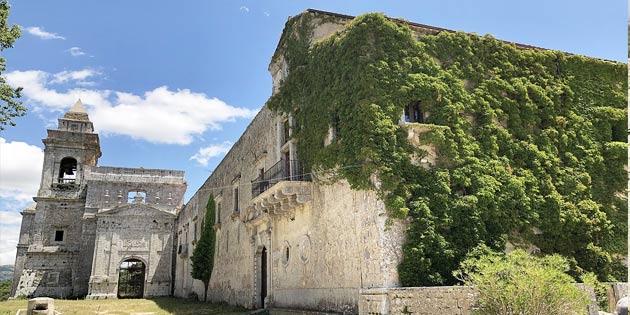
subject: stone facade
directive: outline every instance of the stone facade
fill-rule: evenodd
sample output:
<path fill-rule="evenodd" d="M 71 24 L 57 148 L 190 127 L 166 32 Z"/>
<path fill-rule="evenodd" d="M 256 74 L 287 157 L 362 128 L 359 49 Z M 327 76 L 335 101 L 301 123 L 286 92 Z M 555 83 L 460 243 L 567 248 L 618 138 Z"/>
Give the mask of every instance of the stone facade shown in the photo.
<path fill-rule="evenodd" d="M 205 217 L 205 207 L 211 193 L 217 204 L 216 232 L 217 238 L 214 267 L 208 290 L 208 300 L 223 301 L 251 308 L 265 307 L 322 310 L 349 313 L 358 313 L 359 293 L 362 288 L 399 286 L 397 268 L 402 253 L 402 244 L 404 240 L 404 222 L 388 222 L 384 205 L 373 192 L 352 190 L 346 182 L 330 183 L 323 174 L 303 174 L 291 135 L 292 117 L 285 117 L 263 107 L 240 138 L 206 181 L 178 215 L 176 225 L 178 248 L 182 249 L 177 256 L 174 294 L 179 297 L 202 296 L 204 291 L 202 282 L 191 278 L 190 256 L 200 231 L 201 218 Z M 277 92 L 280 85 L 287 75 L 287 66 L 283 55 L 276 53 L 269 68 L 273 81 L 273 93 Z M 344 19 L 324 21 L 317 18 L 311 42 L 321 39 L 342 28 Z"/>
<path fill-rule="evenodd" d="M 24 210 L 15 266 L 12 296 L 88 297 L 93 298 L 109 298 L 117 296 L 119 268 L 122 262 L 134 259 L 144 262 L 145 270 L 142 296 L 162 296 L 171 294 L 172 278 L 173 229 L 176 211 L 182 206 L 186 185 L 182 171 L 102 167 L 96 165 L 101 154 L 98 135 L 93 132 L 93 126 L 79 100 L 59 121 L 57 130 L 48 130 L 48 137 L 43 140 L 45 146 L 42 179 L 35 207 Z"/>

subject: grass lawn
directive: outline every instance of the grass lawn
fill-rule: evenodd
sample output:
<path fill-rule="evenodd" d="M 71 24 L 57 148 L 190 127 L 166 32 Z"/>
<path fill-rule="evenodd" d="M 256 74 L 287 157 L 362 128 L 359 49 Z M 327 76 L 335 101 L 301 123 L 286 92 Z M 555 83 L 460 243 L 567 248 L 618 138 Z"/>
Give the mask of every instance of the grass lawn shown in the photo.
<path fill-rule="evenodd" d="M 55 309 L 65 315 L 89 315 L 93 314 L 108 315 L 194 315 L 229 314 L 249 314 L 246 309 L 225 305 L 227 304 L 214 304 L 175 298 L 158 298 L 150 300 L 144 299 L 78 300 L 63 300 L 55 299 Z M 27 300 L 13 300 L 0 302 L 0 315 L 15 315 L 18 309 L 26 309 L 27 305 Z"/>

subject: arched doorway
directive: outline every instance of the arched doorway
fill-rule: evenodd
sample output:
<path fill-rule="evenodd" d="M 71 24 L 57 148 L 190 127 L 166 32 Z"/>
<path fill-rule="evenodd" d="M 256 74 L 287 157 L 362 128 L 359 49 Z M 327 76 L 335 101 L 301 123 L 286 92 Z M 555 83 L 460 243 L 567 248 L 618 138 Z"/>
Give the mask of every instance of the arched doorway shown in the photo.
<path fill-rule="evenodd" d="M 137 259 L 129 259 L 122 262 L 119 269 L 118 290 L 117 298 L 142 298 L 144 291 L 145 273 L 146 267 L 144 263 Z"/>

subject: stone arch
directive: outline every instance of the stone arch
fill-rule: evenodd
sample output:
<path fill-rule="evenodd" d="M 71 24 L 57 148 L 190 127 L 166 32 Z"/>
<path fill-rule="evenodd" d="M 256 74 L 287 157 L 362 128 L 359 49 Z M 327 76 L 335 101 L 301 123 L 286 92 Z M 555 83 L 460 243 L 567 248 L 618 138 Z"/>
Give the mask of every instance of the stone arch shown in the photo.
<path fill-rule="evenodd" d="M 77 177 L 78 169 L 78 160 L 73 157 L 69 156 L 61 159 L 59 166 L 58 181 L 60 183 L 75 183 Z"/>
<path fill-rule="evenodd" d="M 148 266 L 144 260 L 139 257 L 133 258 L 135 255 L 122 260 L 118 266 L 117 297 L 120 298 L 143 298 L 145 294 L 145 287 L 147 275 L 147 268 Z"/>

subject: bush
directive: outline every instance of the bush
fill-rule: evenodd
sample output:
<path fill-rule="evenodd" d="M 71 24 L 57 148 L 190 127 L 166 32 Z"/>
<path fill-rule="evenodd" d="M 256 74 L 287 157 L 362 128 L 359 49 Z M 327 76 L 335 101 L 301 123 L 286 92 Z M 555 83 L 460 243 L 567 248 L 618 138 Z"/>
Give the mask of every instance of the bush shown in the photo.
<path fill-rule="evenodd" d="M 471 252 L 454 274 L 467 285 L 475 287 L 479 291 L 478 307 L 473 314 L 496 315 L 534 314 L 564 315 L 585 314 L 589 300 L 586 293 L 577 288 L 573 283 L 573 278 L 566 273 L 569 269 L 569 265 L 566 259 L 557 254 L 540 257 L 535 257 L 520 249 L 515 250 L 506 255 L 502 253 L 493 252 L 483 245 Z"/>
<path fill-rule="evenodd" d="M 10 296 L 11 289 L 12 285 L 12 281 L 10 280 L 2 280 L 4 281 L 0 281 L 0 301 L 4 301 L 8 299 Z"/>

